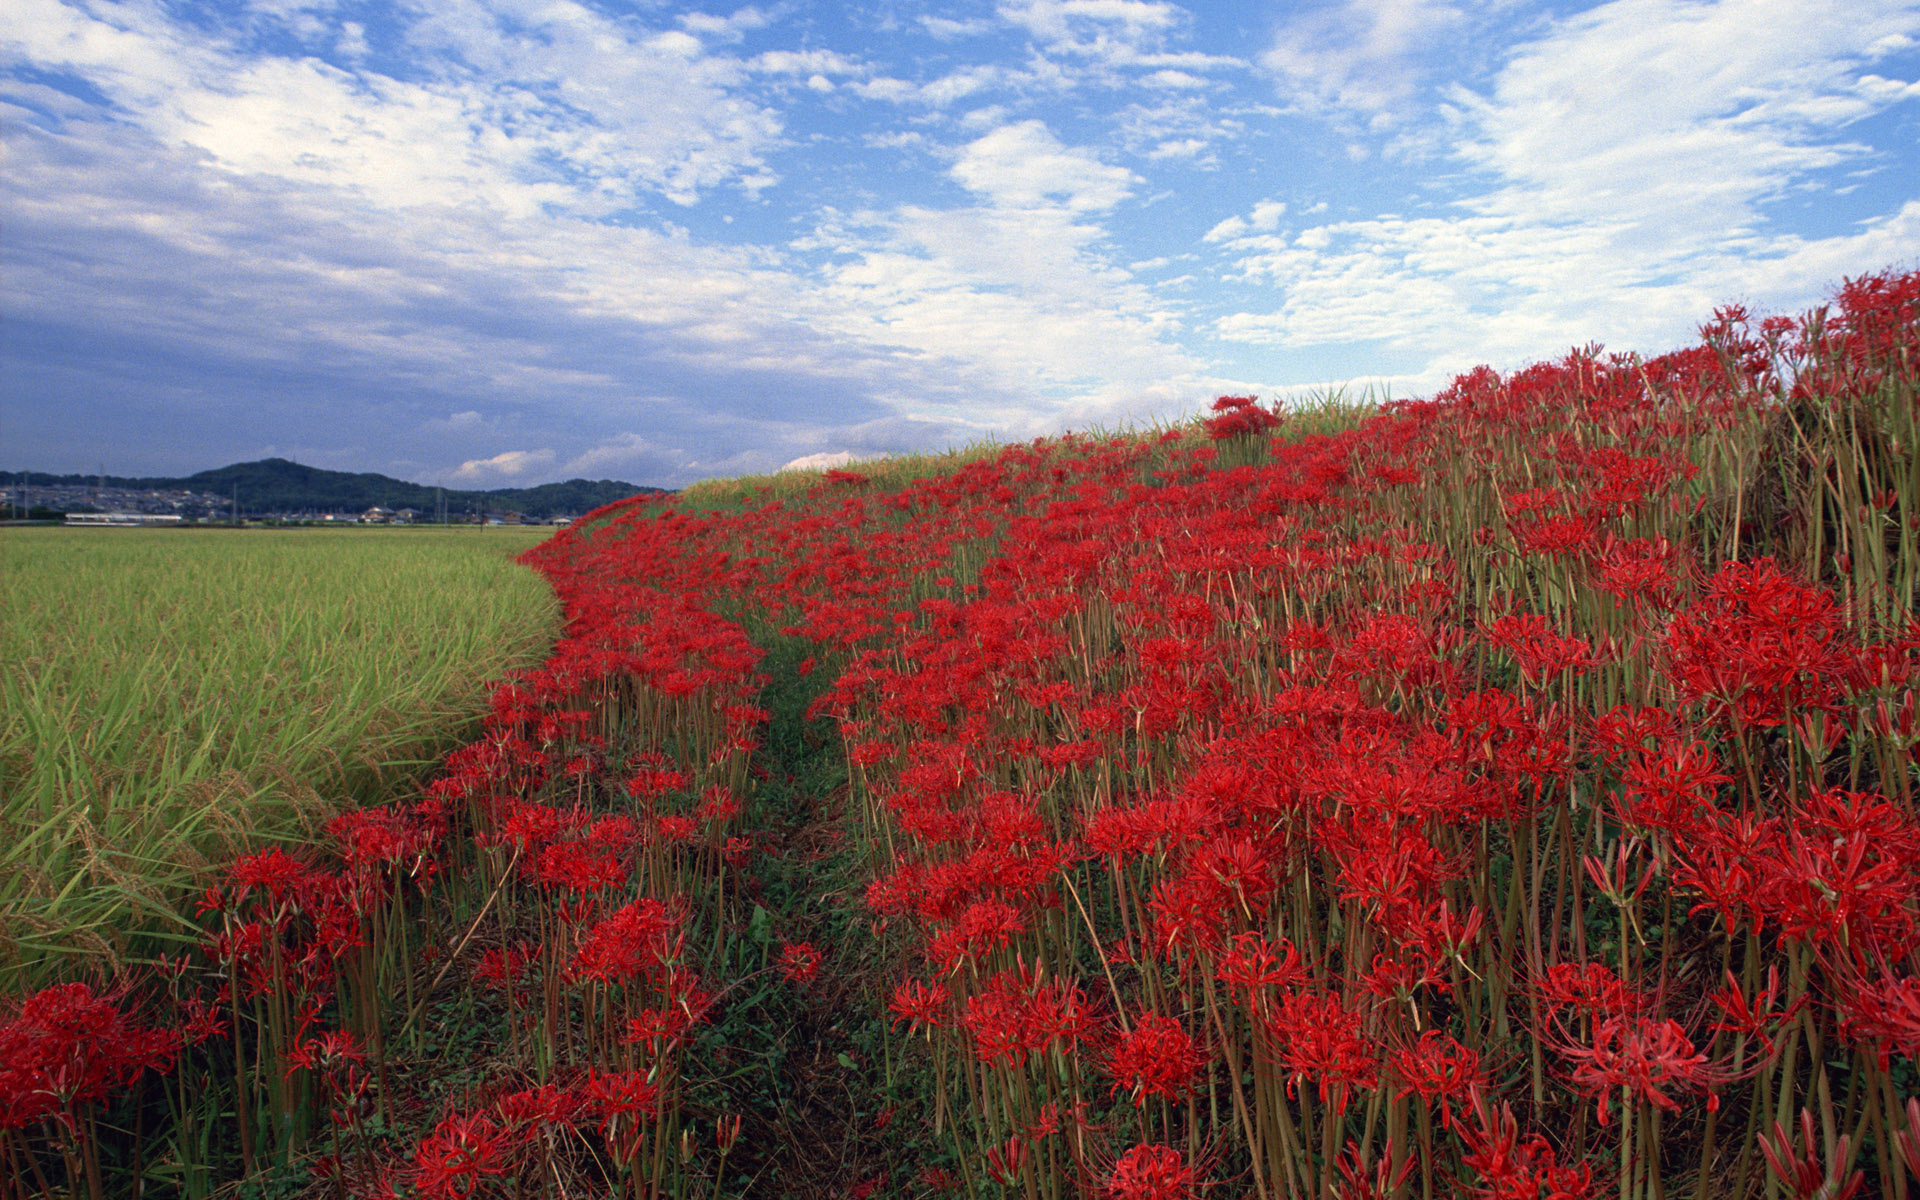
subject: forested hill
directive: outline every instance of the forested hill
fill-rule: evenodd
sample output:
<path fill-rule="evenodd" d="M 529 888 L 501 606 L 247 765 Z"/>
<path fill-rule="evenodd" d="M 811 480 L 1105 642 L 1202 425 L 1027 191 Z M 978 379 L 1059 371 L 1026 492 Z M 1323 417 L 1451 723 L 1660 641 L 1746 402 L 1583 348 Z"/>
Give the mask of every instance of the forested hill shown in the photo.
<path fill-rule="evenodd" d="M 637 494 L 663 490 L 620 481 L 575 479 L 531 487 L 481 490 L 445 489 L 403 481 L 375 473 L 347 473 L 302 465 L 283 458 L 272 458 L 236 464 L 175 478 L 154 478 L 26 473 L 24 480 L 30 487 L 85 486 L 147 490 L 186 490 L 232 497 L 237 487 L 239 507 L 248 512 L 358 512 L 377 505 L 391 509 L 414 508 L 424 515 L 438 511 L 442 495 L 447 513 L 455 516 L 483 511 L 512 511 L 537 519 L 581 514 L 606 503 Z"/>

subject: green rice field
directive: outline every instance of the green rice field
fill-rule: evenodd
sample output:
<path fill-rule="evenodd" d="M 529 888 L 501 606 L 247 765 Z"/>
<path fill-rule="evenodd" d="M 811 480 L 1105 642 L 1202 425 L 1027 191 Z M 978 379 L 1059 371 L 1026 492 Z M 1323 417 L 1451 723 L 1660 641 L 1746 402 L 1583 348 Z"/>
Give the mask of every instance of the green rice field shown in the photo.
<path fill-rule="evenodd" d="M 487 682 L 542 658 L 557 630 L 558 610 L 545 581 L 513 559 L 549 532 L 540 529 L 236 530 L 20 529 L 0 531 L 0 907 L 0 993 L 54 977 L 75 952 L 98 964 L 159 953 L 184 932 L 198 890 L 239 848 L 304 838 L 339 809 L 388 799 L 469 734 L 484 710 Z"/>

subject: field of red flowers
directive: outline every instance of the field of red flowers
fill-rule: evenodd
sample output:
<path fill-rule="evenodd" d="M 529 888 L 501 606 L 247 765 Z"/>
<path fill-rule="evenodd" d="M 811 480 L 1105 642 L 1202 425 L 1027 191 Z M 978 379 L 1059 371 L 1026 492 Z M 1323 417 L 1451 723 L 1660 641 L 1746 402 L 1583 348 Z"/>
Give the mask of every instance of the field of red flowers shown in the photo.
<path fill-rule="evenodd" d="M 327 848 L 244 857 L 203 900 L 198 946 L 134 976 L 78 981 L 15 1000 L 0 1015 L 0 1126 L 7 1172 L 29 1194 L 209 1195 L 247 1180 L 254 1194 L 336 1196 L 730 1195 L 1402 1198 L 1901 1197 L 1920 1187 L 1920 713 L 1919 271 L 1845 283 L 1827 308 L 1798 320 L 1719 311 L 1692 347 L 1649 359 L 1585 350 L 1505 376 L 1480 368 L 1430 400 L 1393 403 L 1334 436 L 1292 436 L 1284 413 L 1228 396 L 1196 432 L 1040 441 L 896 488 L 838 470 L 804 496 L 717 510 L 642 499 L 604 509 L 531 552 L 567 608 L 567 633 L 543 669 L 498 688 L 487 728 L 412 805 L 339 817 Z"/>

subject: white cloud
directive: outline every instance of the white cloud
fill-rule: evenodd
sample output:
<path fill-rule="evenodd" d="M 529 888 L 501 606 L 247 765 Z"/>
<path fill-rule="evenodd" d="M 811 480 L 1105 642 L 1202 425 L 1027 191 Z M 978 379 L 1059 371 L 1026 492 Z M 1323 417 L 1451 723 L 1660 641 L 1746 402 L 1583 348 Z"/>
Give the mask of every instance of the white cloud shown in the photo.
<path fill-rule="evenodd" d="M 732 93 L 743 69 L 730 59 L 705 56 L 700 41 L 682 32 L 657 33 L 565 0 L 505 20 L 476 0 L 446 0 L 420 12 L 402 34 L 437 69 L 404 81 L 361 66 L 349 71 L 312 57 L 253 56 L 144 7 L 118 6 L 87 13 L 49 0 L 20 0 L 28 9 L 0 35 L 0 56 L 82 74 L 134 119 L 166 141 L 200 149 L 224 169 L 354 190 L 378 205 L 483 204 L 517 216 L 556 206 L 594 214 L 648 192 L 685 204 L 729 180 L 755 177 L 781 131 L 773 113 Z"/>
<path fill-rule="evenodd" d="M 918 18 L 921 27 L 934 37 L 946 40 L 974 36 L 990 31 L 993 27 L 993 22 L 984 19 L 958 20 L 941 17 L 924 15 Z"/>
<path fill-rule="evenodd" d="M 1198 90 L 1211 86 L 1208 80 L 1186 71 L 1163 69 L 1142 76 L 1135 82 L 1140 86 L 1168 90 Z"/>
<path fill-rule="evenodd" d="M 1038 120 L 1003 126 L 964 147 L 951 175 L 966 188 L 1004 207 L 1039 207 L 1057 204 L 1077 213 L 1109 210 L 1125 199 L 1138 179 L 1127 169 L 1105 164 L 1087 150 L 1065 147 Z"/>
<path fill-rule="evenodd" d="M 999 104 L 985 107 L 971 110 L 958 117 L 958 124 L 964 131 L 973 132 L 995 129 L 1007 123 L 1007 109 Z"/>
<path fill-rule="evenodd" d="M 747 32 L 765 27 L 773 21 L 770 15 L 756 6 L 746 6 L 725 17 L 702 13 L 683 14 L 677 19 L 682 27 L 690 33 L 730 41 L 737 41 Z"/>
<path fill-rule="evenodd" d="M 1034 50 L 1018 80 L 1030 90 L 1065 92 L 1089 86 L 1131 89 L 1146 88 L 1161 92 L 1208 89 L 1207 73 L 1225 68 L 1238 69 L 1246 65 L 1235 57 L 1166 49 L 1167 40 L 1194 19 L 1183 7 L 1155 0 L 1010 0 L 999 5 L 997 16 L 1032 39 Z"/>
<path fill-rule="evenodd" d="M 766 74 L 800 76 L 804 75 L 855 76 L 866 74 L 866 68 L 856 60 L 834 51 L 816 49 L 801 51 L 766 51 L 747 60 L 747 66 L 753 71 Z"/>
<path fill-rule="evenodd" d="M 932 210 L 912 206 L 866 217 L 867 227 L 840 233 L 861 245 L 856 256 L 827 270 L 828 294 L 847 337 L 896 346 L 926 360 L 958 387 L 951 402 L 932 397 L 899 398 L 902 411 L 972 429 L 1028 438 L 1063 423 L 1142 415 L 1144 405 L 1178 406 L 1205 389 L 1203 365 L 1172 342 L 1180 320 L 1125 270 L 1105 261 L 1103 232 L 1064 206 L 1015 207 Z"/>
<path fill-rule="evenodd" d="M 1480 205 L 1483 211 L 1548 219 L 1609 220 L 1625 214 L 1658 239 L 1679 231 L 1689 239 L 1743 237 L 1758 223 L 1757 204 L 1778 195 L 1794 178 L 1859 158 L 1864 148 L 1845 139 L 1844 127 L 1889 103 L 1859 84 L 1874 45 L 1920 30 L 1920 8 L 1905 0 L 1865 0 L 1838 6 L 1819 0 L 1724 0 L 1711 4 L 1661 0 L 1618 0 L 1576 16 L 1512 57 L 1486 98 L 1461 94 L 1471 132 L 1462 155 L 1509 184 Z"/>
<path fill-rule="evenodd" d="M 1121 109 L 1116 115 L 1121 137 L 1126 149 L 1151 161 L 1185 159 L 1199 166 L 1217 165 L 1216 149 L 1246 136 L 1249 119 L 1261 115 L 1260 111 L 1239 102 L 1223 105 L 1211 96 L 1181 94 L 1162 97 L 1151 104 L 1133 103 Z"/>
<path fill-rule="evenodd" d="M 1312 106 L 1334 106 L 1372 115 L 1382 114 L 1410 98 L 1421 79 L 1415 58 L 1458 30 L 1467 20 L 1463 9 L 1445 0 L 1336 0 L 1305 9 L 1281 26 L 1272 45 L 1258 61 L 1280 78 L 1283 97 Z"/>
<path fill-rule="evenodd" d="M 346 21 L 341 24 L 336 46 L 340 55 L 350 59 L 361 59 L 371 52 L 367 41 L 365 27 L 358 22 Z"/>
<path fill-rule="evenodd" d="M 845 467 L 858 461 L 860 457 L 849 451 L 841 450 L 809 454 L 789 460 L 777 469 L 781 471 L 823 471 L 829 469 Z"/>
<path fill-rule="evenodd" d="M 1815 239 L 1782 232 L 1765 207 L 1814 174 L 1873 157 L 1849 137 L 1849 124 L 1884 107 L 1896 91 L 1860 82 L 1878 47 L 1920 32 L 1920 7 L 1898 0 L 1831 6 L 1820 0 L 1615 0 L 1565 20 L 1512 52 L 1484 95 L 1454 89 L 1457 153 L 1484 185 L 1457 202 L 1457 215 L 1385 216 L 1325 223 L 1289 236 L 1241 217 L 1227 218 L 1206 235 L 1232 250 L 1234 279 L 1277 287 L 1284 298 L 1275 309 L 1229 314 L 1213 327 L 1226 340 L 1304 347 L 1377 342 L 1447 362 L 1465 346 L 1509 364 L 1589 341 L 1656 350 L 1685 339 L 1713 305 L 1736 295 L 1757 303 L 1799 304 L 1840 275 L 1899 258 L 1920 204 L 1863 220 L 1852 231 Z"/>
<path fill-rule="evenodd" d="M 518 479 L 554 461 L 556 455 L 552 449 L 508 450 L 485 459 L 468 460 L 453 472 L 453 477 L 466 482 L 481 482 L 504 479 L 511 480 Z"/>
<path fill-rule="evenodd" d="M 1073 44 L 1077 34 L 1112 35 L 1116 29 L 1124 34 L 1136 36 L 1147 31 L 1165 30 L 1177 24 L 1184 14 L 1175 5 L 1146 0 L 1024 0 L 1000 5 L 999 11 L 1001 18 L 1027 30 L 1036 37 L 1055 44 Z"/>
<path fill-rule="evenodd" d="M 1147 151 L 1146 158 L 1155 161 L 1184 158 L 1189 159 L 1200 159 L 1208 149 L 1210 144 L 1207 140 L 1199 138 L 1185 138 L 1162 141 Z"/>
<path fill-rule="evenodd" d="M 920 89 L 908 80 L 882 76 L 860 81 L 848 85 L 854 93 L 866 99 L 889 103 L 904 103 L 917 99 Z"/>
<path fill-rule="evenodd" d="M 1205 233 L 1202 240 L 1209 243 L 1238 240 L 1251 232 L 1271 233 L 1278 228 L 1280 220 L 1287 210 L 1287 205 L 1283 202 L 1269 200 L 1257 203 L 1246 217 L 1232 216 L 1222 220 Z"/>
<path fill-rule="evenodd" d="M 1255 230 L 1272 231 L 1278 227 L 1279 221 L 1288 208 L 1284 202 L 1272 201 L 1262 201 L 1255 205 L 1248 219 L 1249 226 Z"/>
<path fill-rule="evenodd" d="M 1236 215 L 1225 218 L 1209 229 L 1203 236 L 1203 241 L 1213 243 L 1238 239 L 1248 231 L 1249 227 L 1245 219 Z"/>
<path fill-rule="evenodd" d="M 1005 70 L 995 65 L 984 65 L 958 70 L 919 86 L 909 88 L 906 94 L 919 101 L 937 108 L 948 106 L 959 100 L 1002 85 L 1008 77 Z"/>
<path fill-rule="evenodd" d="M 569 477 L 586 477 L 619 473 L 629 477 L 660 478 L 685 463 L 686 454 L 657 443 L 636 432 L 628 431 L 603 439 L 585 451 L 566 460 L 560 470 Z"/>

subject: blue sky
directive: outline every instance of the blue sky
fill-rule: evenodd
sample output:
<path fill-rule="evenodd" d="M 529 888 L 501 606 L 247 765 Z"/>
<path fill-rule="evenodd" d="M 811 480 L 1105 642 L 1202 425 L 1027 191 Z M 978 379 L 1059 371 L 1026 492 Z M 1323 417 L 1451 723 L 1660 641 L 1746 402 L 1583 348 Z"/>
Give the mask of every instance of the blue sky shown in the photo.
<path fill-rule="evenodd" d="M 1498 0 L 1357 0 L 1264 4 L 1119 0 L 658 4 L 554 0 L 133 0 L 8 0 L 0 21 L 0 468 L 171 475 L 268 455 L 455 486 L 516 486 L 582 475 L 672 486 L 706 476 L 1185 416 L 1225 391 L 1276 397 L 1335 386 L 1420 396 L 1482 361 L 1505 369 L 1591 342 L 1652 353 L 1683 343 L 1718 303 L 1797 313 L 1846 276 L 1915 263 L 1920 247 L 1920 0 L 1620 0 L 1594 5 Z"/>

